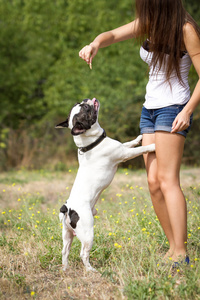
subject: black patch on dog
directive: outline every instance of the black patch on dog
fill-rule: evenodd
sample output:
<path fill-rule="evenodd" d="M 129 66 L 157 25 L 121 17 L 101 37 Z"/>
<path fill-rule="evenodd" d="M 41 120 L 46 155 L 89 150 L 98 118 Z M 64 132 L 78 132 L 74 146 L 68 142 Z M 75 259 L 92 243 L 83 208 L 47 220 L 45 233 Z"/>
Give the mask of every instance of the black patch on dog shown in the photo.
<path fill-rule="evenodd" d="M 60 123 L 55 126 L 55 128 L 68 128 L 69 123 L 67 122 L 69 122 L 68 119 L 68 117 L 65 121 Z"/>
<path fill-rule="evenodd" d="M 65 121 L 60 123 L 55 126 L 55 128 L 68 128 L 69 124 L 69 121 L 72 109 L 77 105 L 81 104 L 80 103 L 76 103 L 71 109 L 67 118 Z"/>
<path fill-rule="evenodd" d="M 63 205 L 60 209 L 60 212 L 64 214 L 67 213 L 68 209 L 66 206 L 67 205 Z"/>
<path fill-rule="evenodd" d="M 75 229 L 78 221 L 80 219 L 78 213 L 74 210 L 69 209 L 69 212 L 70 222 L 71 220 L 70 224 L 73 229 Z"/>
<path fill-rule="evenodd" d="M 71 134 L 74 135 L 79 135 L 85 132 L 86 132 L 86 130 L 90 129 L 92 125 L 96 122 L 97 118 L 97 110 L 95 110 L 94 106 L 92 106 L 86 103 L 82 103 L 81 105 L 80 103 L 81 108 L 80 112 L 78 114 L 74 115 L 72 122 L 73 123 L 73 127 L 71 131 Z M 87 100 L 86 98 L 85 100 Z"/>

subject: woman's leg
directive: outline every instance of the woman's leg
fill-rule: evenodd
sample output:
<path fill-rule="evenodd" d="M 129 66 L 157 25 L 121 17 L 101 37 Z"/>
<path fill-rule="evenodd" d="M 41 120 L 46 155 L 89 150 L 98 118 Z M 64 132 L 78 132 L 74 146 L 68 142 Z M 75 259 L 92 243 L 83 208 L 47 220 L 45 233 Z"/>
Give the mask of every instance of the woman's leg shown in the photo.
<path fill-rule="evenodd" d="M 156 153 L 149 153 L 144 155 L 144 160 L 146 168 L 148 180 L 149 189 L 151 197 L 155 212 L 159 220 L 164 231 L 169 242 L 170 248 L 168 252 L 166 253 L 165 257 L 168 257 L 173 255 L 173 253 L 175 246 L 173 234 L 171 225 L 165 200 L 159 184 L 158 177 L 157 164 Z M 155 143 L 155 134 L 143 134 L 143 138 L 142 143 L 143 145 L 147 145 L 153 143 Z"/>
<path fill-rule="evenodd" d="M 164 197 L 170 223 L 173 237 L 174 247 L 174 251 L 172 256 L 173 260 L 177 260 L 179 256 L 184 256 L 186 253 L 187 229 L 187 213 L 186 202 L 180 186 L 180 180 L 179 176 L 181 163 L 183 153 L 185 138 L 181 135 L 177 134 L 173 134 L 166 132 L 159 131 L 155 133 L 156 155 L 157 167 L 157 171 L 158 181 L 160 185 L 160 188 Z"/>

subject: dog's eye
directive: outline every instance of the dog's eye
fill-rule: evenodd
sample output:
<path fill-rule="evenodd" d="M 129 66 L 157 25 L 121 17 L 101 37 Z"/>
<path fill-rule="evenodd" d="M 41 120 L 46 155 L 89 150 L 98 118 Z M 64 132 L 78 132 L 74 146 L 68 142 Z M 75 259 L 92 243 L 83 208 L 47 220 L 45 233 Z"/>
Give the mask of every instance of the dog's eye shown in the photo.
<path fill-rule="evenodd" d="M 91 109 L 90 105 L 86 104 L 84 104 L 84 108 L 88 111 Z"/>

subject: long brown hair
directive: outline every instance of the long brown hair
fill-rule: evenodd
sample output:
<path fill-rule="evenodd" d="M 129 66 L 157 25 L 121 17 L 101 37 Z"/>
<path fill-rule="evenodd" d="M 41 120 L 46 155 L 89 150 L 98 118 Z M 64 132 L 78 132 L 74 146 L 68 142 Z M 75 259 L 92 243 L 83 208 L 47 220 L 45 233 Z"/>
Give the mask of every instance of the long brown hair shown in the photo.
<path fill-rule="evenodd" d="M 192 24 L 198 35 L 200 38 L 200 29 L 196 22 L 192 18 L 183 7 L 182 0 L 136 0 L 136 15 L 139 19 L 139 23 L 138 38 L 142 43 L 146 38 L 150 40 L 149 51 L 153 52 L 152 65 L 155 72 L 155 67 L 158 62 L 160 67 L 164 64 L 166 68 L 166 80 L 168 81 L 172 72 L 174 69 L 180 82 L 182 83 L 180 71 L 180 57 L 181 53 L 184 49 L 183 28 L 184 24 L 188 22 Z M 166 64 L 165 56 L 166 51 L 169 56 Z"/>

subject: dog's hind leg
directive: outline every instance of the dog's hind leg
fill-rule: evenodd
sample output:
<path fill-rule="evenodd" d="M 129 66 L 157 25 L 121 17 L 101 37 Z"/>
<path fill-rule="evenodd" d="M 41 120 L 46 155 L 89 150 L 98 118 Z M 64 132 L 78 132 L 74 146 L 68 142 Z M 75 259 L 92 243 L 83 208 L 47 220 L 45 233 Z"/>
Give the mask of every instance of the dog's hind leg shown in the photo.
<path fill-rule="evenodd" d="M 86 271 L 96 271 L 90 264 L 89 259 L 90 251 L 92 247 L 93 243 L 94 231 L 93 227 L 94 223 L 94 220 L 92 214 L 93 213 L 92 210 L 88 210 L 82 211 L 82 216 L 80 216 L 80 219 L 78 223 L 77 224 L 77 228 L 76 232 L 77 236 L 80 241 L 82 246 L 81 249 L 80 256 L 86 268 Z"/>
<path fill-rule="evenodd" d="M 73 239 L 74 236 L 73 231 L 70 230 L 64 222 L 63 223 L 63 229 L 62 234 L 63 242 L 62 259 L 63 270 L 66 271 L 68 264 L 68 258 L 71 246 Z"/>
<path fill-rule="evenodd" d="M 96 270 L 91 266 L 89 261 L 89 257 L 93 242 L 93 235 L 91 239 L 84 240 L 84 241 L 82 240 L 81 242 L 82 244 L 80 256 L 86 268 L 86 271 L 91 271 L 96 272 Z"/>

